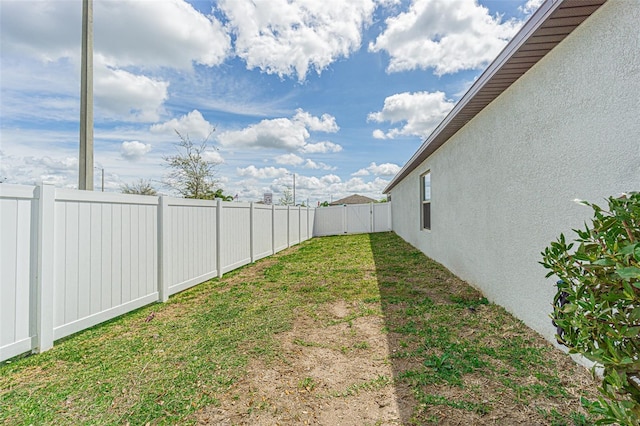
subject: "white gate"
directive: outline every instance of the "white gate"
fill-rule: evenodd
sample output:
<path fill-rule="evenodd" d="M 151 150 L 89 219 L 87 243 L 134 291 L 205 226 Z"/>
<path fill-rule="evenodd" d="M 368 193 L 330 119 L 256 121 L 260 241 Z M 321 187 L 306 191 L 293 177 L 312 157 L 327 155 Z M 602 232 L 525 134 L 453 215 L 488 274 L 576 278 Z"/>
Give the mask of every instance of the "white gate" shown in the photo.
<path fill-rule="evenodd" d="M 322 207 L 315 210 L 314 232 L 313 236 L 323 236 L 391 231 L 391 203 L 371 203 L 369 204 L 346 205 L 336 206 Z"/>

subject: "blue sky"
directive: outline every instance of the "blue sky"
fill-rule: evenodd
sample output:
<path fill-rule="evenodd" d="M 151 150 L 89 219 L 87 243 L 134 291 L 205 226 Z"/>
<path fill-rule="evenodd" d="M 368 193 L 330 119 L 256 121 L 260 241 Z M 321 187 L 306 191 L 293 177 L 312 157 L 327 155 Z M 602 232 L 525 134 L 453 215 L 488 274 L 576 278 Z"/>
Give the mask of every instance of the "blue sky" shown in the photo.
<path fill-rule="evenodd" d="M 171 193 L 161 182 L 167 171 L 163 157 L 175 153 L 176 129 L 197 143 L 211 133 L 207 159 L 216 162 L 220 187 L 243 201 L 258 201 L 269 191 L 277 201 L 296 173 L 297 200 L 322 201 L 357 193 L 380 199 L 385 186 L 532 13 L 542 0 L 217 0 L 94 0 L 94 26 L 95 166 L 105 170 L 105 190 L 114 191 L 141 178 L 150 180 L 161 193 Z M 1 0 L 0 5 L 0 177 L 6 183 L 31 184 L 46 180 L 60 187 L 77 187 L 78 172 L 81 0 Z M 96 170 L 96 188 L 101 174 Z"/>

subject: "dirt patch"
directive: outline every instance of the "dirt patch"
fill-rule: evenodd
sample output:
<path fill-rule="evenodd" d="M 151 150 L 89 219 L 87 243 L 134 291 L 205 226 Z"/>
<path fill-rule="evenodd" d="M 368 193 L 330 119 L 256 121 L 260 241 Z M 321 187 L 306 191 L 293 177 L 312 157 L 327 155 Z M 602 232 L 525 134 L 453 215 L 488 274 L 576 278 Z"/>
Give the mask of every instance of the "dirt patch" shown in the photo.
<path fill-rule="evenodd" d="M 298 311 L 292 330 L 277 335 L 282 351 L 279 357 L 271 362 L 255 359 L 250 360 L 246 375 L 221 396 L 219 405 L 207 407 L 196 414 L 197 424 L 230 425 L 391 425 L 434 423 L 448 425 L 468 425 L 519 424 L 526 425 L 551 424 L 553 419 L 544 413 L 554 413 L 566 400 L 538 395 L 520 396 L 513 389 L 496 384 L 480 373 L 466 375 L 461 386 L 432 383 L 423 394 L 432 399 L 427 405 L 416 400 L 412 384 L 397 379 L 403 372 L 424 368 L 421 358 L 398 356 L 407 347 L 396 333 L 389 332 L 383 314 L 362 315 L 362 305 L 342 300 L 322 306 L 311 312 Z M 587 372 L 574 364 L 560 352 L 554 351 L 549 354 L 561 368 L 558 378 L 569 385 L 577 381 L 581 386 L 592 387 L 593 383 Z M 537 378 L 530 375 L 515 379 L 521 389 L 534 389 L 542 385 Z M 574 385 L 566 388 L 576 402 L 580 397 Z M 533 345 L 547 345 L 540 337 L 535 335 Z M 505 368 L 505 381 L 512 379 Z"/>
<path fill-rule="evenodd" d="M 394 371 L 389 359 L 389 349 L 384 331 L 384 320 L 379 316 L 362 316 L 349 321 L 340 321 L 356 313 L 355 305 L 342 301 L 328 305 L 324 310 L 332 315 L 321 320 L 302 313 L 298 315 L 292 330 L 278 336 L 282 346 L 282 355 L 279 360 L 268 365 L 258 360 L 251 361 L 245 378 L 234 385 L 218 407 L 209 407 L 197 415 L 199 424 L 242 425 L 308 424 L 323 425 L 400 425 L 412 410 L 414 402 L 407 387 L 393 386 Z"/>

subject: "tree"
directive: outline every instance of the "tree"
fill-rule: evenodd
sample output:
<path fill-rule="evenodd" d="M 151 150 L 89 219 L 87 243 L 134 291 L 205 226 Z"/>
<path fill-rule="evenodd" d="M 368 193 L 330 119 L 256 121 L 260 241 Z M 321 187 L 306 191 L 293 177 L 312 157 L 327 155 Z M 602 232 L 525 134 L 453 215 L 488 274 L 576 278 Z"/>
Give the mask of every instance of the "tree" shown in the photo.
<path fill-rule="evenodd" d="M 283 192 L 283 194 L 278 203 L 280 205 L 292 205 L 293 203 L 293 198 L 291 189 L 288 186 Z"/>
<path fill-rule="evenodd" d="M 158 191 L 152 186 L 151 182 L 141 178 L 135 182 L 130 185 L 126 183 L 122 184 L 120 189 L 122 193 L 127 194 L 132 194 L 145 195 L 156 196 Z"/>
<path fill-rule="evenodd" d="M 205 198 L 208 199 L 214 199 L 219 198 L 223 200 L 224 201 L 233 201 L 234 197 L 231 195 L 226 195 L 224 194 L 222 189 L 220 188 L 215 191 L 215 192 L 211 194 L 213 196 L 210 198 Z"/>
<path fill-rule="evenodd" d="M 176 148 L 178 152 L 174 155 L 164 157 L 168 167 L 170 170 L 164 180 L 164 184 L 177 192 L 184 198 L 207 199 L 214 199 L 219 190 L 222 196 L 222 191 L 215 187 L 217 186 L 216 171 L 217 163 L 207 158 L 208 141 L 211 134 L 202 140 L 199 145 L 195 145 L 191 140 L 188 135 L 183 135 L 176 130 L 176 133 L 180 140 Z"/>
<path fill-rule="evenodd" d="M 607 210 L 585 201 L 580 203 L 592 207 L 594 214 L 591 226 L 585 225 L 585 230 L 574 230 L 578 237 L 574 240 L 578 247 L 574 250 L 574 242 L 567 244 L 563 234 L 544 251 L 542 265 L 551 271 L 546 276 L 554 275 L 560 279 L 557 284 L 558 290 L 554 299 L 553 323 L 557 328 L 557 341 L 569 348 L 569 352 L 582 354 L 602 367 L 603 379 L 600 389 L 602 397 L 594 402 L 582 401 L 591 413 L 600 417 L 596 424 L 609 424 L 614 423 L 627 426 L 637 426 L 640 422 L 640 193 L 630 193 L 618 198 L 609 197 Z"/>

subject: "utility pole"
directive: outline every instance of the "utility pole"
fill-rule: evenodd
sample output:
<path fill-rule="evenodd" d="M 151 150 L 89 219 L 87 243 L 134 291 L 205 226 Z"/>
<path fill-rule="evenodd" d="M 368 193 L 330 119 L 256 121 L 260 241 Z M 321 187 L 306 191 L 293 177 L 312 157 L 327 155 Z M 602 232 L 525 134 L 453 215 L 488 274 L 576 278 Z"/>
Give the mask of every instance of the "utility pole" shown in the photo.
<path fill-rule="evenodd" d="M 296 176 L 294 172 L 293 174 L 293 205 L 295 208 L 296 204 L 296 187 L 295 178 Z"/>
<path fill-rule="evenodd" d="M 93 76 L 93 0 L 83 0 L 82 5 L 82 41 L 81 64 L 81 95 L 80 118 L 80 138 L 79 161 L 79 184 L 78 188 L 81 190 L 93 190 Z"/>

